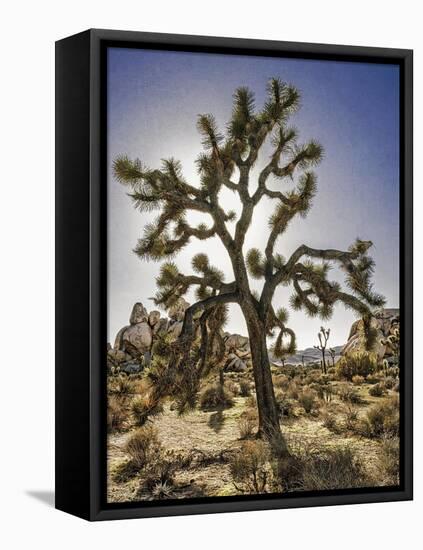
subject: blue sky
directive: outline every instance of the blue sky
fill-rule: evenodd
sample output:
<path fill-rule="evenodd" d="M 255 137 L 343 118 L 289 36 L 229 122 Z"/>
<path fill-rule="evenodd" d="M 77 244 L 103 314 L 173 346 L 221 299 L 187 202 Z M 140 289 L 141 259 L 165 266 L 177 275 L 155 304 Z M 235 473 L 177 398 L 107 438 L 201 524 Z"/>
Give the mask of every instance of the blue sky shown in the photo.
<path fill-rule="evenodd" d="M 161 158 L 172 157 L 181 160 L 186 178 L 194 184 L 198 179 L 193 162 L 201 150 L 201 139 L 196 130 L 196 118 L 199 113 L 212 113 L 223 131 L 230 115 L 233 91 L 240 86 L 248 86 L 255 92 L 257 108 L 264 104 L 266 81 L 273 75 L 295 85 L 301 92 L 301 108 L 289 122 L 299 130 L 300 142 L 315 138 L 325 147 L 325 158 L 315 170 L 318 176 L 318 192 L 307 219 L 297 218 L 278 242 L 277 250 L 286 257 L 302 242 L 314 247 L 346 249 L 357 236 L 374 241 L 373 256 L 376 262 L 375 289 L 387 297 L 387 307 L 399 307 L 399 72 L 398 66 L 373 64 L 140 50 L 111 48 L 108 54 L 108 154 L 109 170 L 108 185 L 109 207 L 109 339 L 113 342 L 117 330 L 127 323 L 132 303 L 140 300 L 150 309 L 155 308 L 149 298 L 154 295 L 159 264 L 142 262 L 132 252 L 143 227 L 155 214 L 141 214 L 134 210 L 124 188 L 113 180 L 110 169 L 113 160 L 119 153 L 138 158 L 151 167 L 158 167 Z M 189 274 L 191 257 L 206 247 L 213 261 L 226 272 L 228 280 L 232 280 L 230 262 L 221 244 L 214 238 L 206 244 L 193 241 L 175 260 L 181 270 Z M 271 201 L 263 201 L 255 212 L 244 250 L 254 246 L 264 249 L 267 232 L 267 219 L 273 209 Z M 307 319 L 303 313 L 291 313 L 290 325 L 297 333 L 299 347 L 312 346 L 321 323 L 320 319 Z M 331 320 L 324 323 L 332 329 L 332 345 L 344 344 L 355 316 L 340 305 Z M 245 325 L 238 307 L 233 305 L 227 330 L 246 334 Z M 275 307 L 286 305 L 290 292 L 290 288 L 280 288 L 275 295 Z M 223 191 L 221 199 L 227 210 L 239 207 L 231 193 Z M 267 160 L 270 150 L 266 147 L 255 171 Z M 259 290 L 262 283 L 253 281 L 252 286 Z M 332 278 L 342 280 L 334 269 Z"/>

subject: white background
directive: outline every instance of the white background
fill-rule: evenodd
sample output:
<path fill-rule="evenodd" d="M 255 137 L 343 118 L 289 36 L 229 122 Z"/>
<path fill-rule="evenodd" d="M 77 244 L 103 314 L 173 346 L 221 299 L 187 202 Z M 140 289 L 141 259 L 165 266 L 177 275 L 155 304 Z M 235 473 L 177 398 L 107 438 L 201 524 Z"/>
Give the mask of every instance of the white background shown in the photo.
<path fill-rule="evenodd" d="M 422 170 L 418 152 L 422 150 L 421 122 L 423 89 L 422 74 L 422 43 L 420 2 L 355 0 L 348 2 L 320 0 L 247 2 L 235 0 L 185 1 L 74 0 L 67 2 L 39 0 L 3 3 L 1 19 L 0 78 L 1 191 L 0 198 L 0 309 L 1 313 L 0 444 L 0 543 L 3 548 L 124 548 L 239 548 L 352 549 L 418 547 L 421 542 L 422 502 L 422 401 L 419 397 L 422 377 L 418 354 L 415 366 L 416 404 L 415 501 L 411 502 L 145 520 L 136 520 L 91 524 L 57 511 L 51 506 L 54 475 L 54 83 L 54 41 L 91 27 L 331 43 L 411 48 L 415 50 L 415 204 L 422 204 Z M 422 233 L 422 217 L 416 208 L 416 274 L 420 274 L 422 266 L 419 243 Z M 420 311 L 421 289 L 416 286 L 416 312 Z M 415 338 L 419 346 L 421 323 L 417 316 Z"/>

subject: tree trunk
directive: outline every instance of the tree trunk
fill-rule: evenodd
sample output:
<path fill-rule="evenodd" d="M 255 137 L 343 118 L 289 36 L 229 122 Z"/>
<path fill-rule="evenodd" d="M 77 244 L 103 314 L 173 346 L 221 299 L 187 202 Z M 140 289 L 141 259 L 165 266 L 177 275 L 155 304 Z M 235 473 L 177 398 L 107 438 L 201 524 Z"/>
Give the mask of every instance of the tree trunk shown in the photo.
<path fill-rule="evenodd" d="M 281 456 L 288 453 L 287 445 L 282 435 L 279 423 L 279 416 L 274 391 L 270 365 L 268 356 L 265 327 L 258 317 L 254 319 L 247 317 L 247 324 L 249 336 L 255 385 L 259 420 L 259 426 L 258 437 L 263 437 L 268 440 L 275 455 Z"/>

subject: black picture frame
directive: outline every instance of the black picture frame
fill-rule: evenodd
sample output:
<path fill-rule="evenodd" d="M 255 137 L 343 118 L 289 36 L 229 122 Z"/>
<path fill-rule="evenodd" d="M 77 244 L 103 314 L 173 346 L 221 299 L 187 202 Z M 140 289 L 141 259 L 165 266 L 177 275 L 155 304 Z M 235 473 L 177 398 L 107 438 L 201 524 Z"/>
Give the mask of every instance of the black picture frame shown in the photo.
<path fill-rule="evenodd" d="M 100 520 L 332 505 L 408 500 L 412 499 L 412 440 L 413 428 L 412 351 L 413 318 L 412 301 L 412 246 L 413 80 L 413 52 L 409 50 L 177 35 L 92 29 L 56 42 L 56 435 L 56 508 L 88 520 Z M 397 488 L 379 488 L 280 495 L 211 498 L 186 501 L 167 501 L 107 504 L 105 498 L 106 464 L 106 427 L 105 370 L 107 288 L 106 198 L 106 50 L 108 46 L 219 53 L 397 64 L 400 68 L 400 231 L 401 385 L 401 485 Z"/>

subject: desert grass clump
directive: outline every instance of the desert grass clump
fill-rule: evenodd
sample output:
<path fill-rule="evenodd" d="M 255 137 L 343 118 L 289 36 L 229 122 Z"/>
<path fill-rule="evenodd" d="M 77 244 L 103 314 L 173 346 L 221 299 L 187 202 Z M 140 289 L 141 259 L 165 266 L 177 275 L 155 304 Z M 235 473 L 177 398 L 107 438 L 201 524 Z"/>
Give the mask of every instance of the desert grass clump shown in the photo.
<path fill-rule="evenodd" d="M 243 397 L 249 397 L 251 394 L 251 386 L 249 382 L 243 380 L 239 382 L 240 390 L 240 395 Z"/>
<path fill-rule="evenodd" d="M 292 402 L 286 395 L 283 391 L 277 390 L 275 392 L 275 397 L 279 415 L 281 417 L 287 418 L 291 418 L 294 414 L 294 407 Z"/>
<path fill-rule="evenodd" d="M 256 441 L 245 441 L 242 446 L 239 452 L 234 455 L 230 461 L 230 470 L 235 488 L 240 492 L 245 493 L 266 493 L 269 489 L 269 483 L 271 483 L 272 471 L 270 464 L 270 452 L 268 446 L 262 441 L 258 440 Z"/>
<path fill-rule="evenodd" d="M 347 430 L 354 431 L 356 428 L 357 423 L 358 419 L 358 413 L 357 408 L 352 404 L 350 403 L 346 406 L 345 411 L 343 417 L 344 417 L 344 421 L 345 427 Z"/>
<path fill-rule="evenodd" d="M 356 389 L 352 387 L 345 382 L 338 387 L 337 392 L 339 397 L 341 401 L 349 403 L 358 404 L 362 402 L 362 400 Z"/>
<path fill-rule="evenodd" d="M 137 397 L 131 401 L 131 409 L 133 417 L 135 421 L 136 425 L 141 426 L 145 425 L 145 424 L 150 417 L 154 417 L 163 412 L 163 407 L 159 399 L 155 396 L 153 392 L 148 392 L 147 394 Z"/>
<path fill-rule="evenodd" d="M 399 435 L 399 400 L 397 396 L 392 396 L 376 404 L 368 410 L 364 422 L 364 435 L 372 438 L 393 437 Z"/>
<path fill-rule="evenodd" d="M 273 384 L 276 389 L 280 389 L 286 391 L 288 387 L 289 383 L 289 377 L 283 374 L 282 374 L 277 375 L 272 377 L 273 381 Z"/>
<path fill-rule="evenodd" d="M 386 390 L 384 384 L 380 383 L 377 383 L 369 388 L 369 395 L 373 396 L 374 397 L 381 397 L 385 395 L 386 394 Z"/>
<path fill-rule="evenodd" d="M 217 384 L 207 386 L 204 390 L 200 396 L 200 402 L 199 400 L 200 407 L 203 411 L 218 409 L 224 409 L 232 407 L 234 404 L 233 394 L 221 384 L 217 382 Z"/>
<path fill-rule="evenodd" d="M 305 388 L 298 396 L 298 401 L 301 406 L 307 414 L 311 413 L 312 411 L 316 406 L 316 393 L 313 391 L 309 389 Z"/>
<path fill-rule="evenodd" d="M 352 383 L 356 386 L 362 385 L 365 381 L 365 380 L 364 376 L 358 375 L 354 375 L 352 378 Z"/>
<path fill-rule="evenodd" d="M 333 432 L 336 432 L 338 427 L 336 418 L 334 414 L 326 410 L 326 411 L 323 412 L 322 416 L 323 426 L 327 428 L 329 430 Z"/>
<path fill-rule="evenodd" d="M 287 391 L 287 397 L 291 399 L 297 400 L 299 396 L 300 390 L 296 381 L 292 380 L 291 381 L 288 386 Z"/>
<path fill-rule="evenodd" d="M 379 480 L 382 485 L 390 485 L 395 486 L 399 484 L 400 450 L 400 444 L 399 439 L 396 435 L 392 437 L 386 437 L 382 439 L 381 450 L 379 456 L 379 460 L 378 464 L 379 470 Z"/>
<path fill-rule="evenodd" d="M 385 388 L 389 390 L 394 388 L 396 386 L 397 382 L 397 381 L 394 377 L 390 376 L 387 376 L 383 381 Z"/>
<path fill-rule="evenodd" d="M 124 397 L 134 393 L 134 384 L 128 376 L 124 375 L 120 375 L 109 379 L 109 385 L 108 389 L 110 394 L 116 395 L 120 397 Z"/>
<path fill-rule="evenodd" d="M 125 445 L 124 450 L 130 457 L 132 464 L 136 467 L 140 469 L 144 468 L 148 465 L 157 461 L 162 449 L 157 430 L 152 426 L 144 426 L 137 429 L 128 439 Z"/>
<path fill-rule="evenodd" d="M 115 395 L 111 395 L 108 399 L 107 412 L 107 427 L 109 432 L 111 432 L 122 429 L 124 423 L 127 418 L 127 413 L 124 399 Z"/>
<path fill-rule="evenodd" d="M 256 423 L 254 419 L 250 417 L 246 416 L 240 418 L 238 422 L 238 427 L 240 434 L 240 439 L 244 440 L 248 439 L 252 439 L 255 435 L 256 429 Z"/>
<path fill-rule="evenodd" d="M 339 448 L 328 449 L 322 452 L 309 453 L 302 459 L 301 478 L 301 489 L 306 490 L 315 491 L 341 489 L 367 486 L 369 481 L 364 471 L 362 464 L 354 454 L 351 449 L 339 447 Z"/>
<path fill-rule="evenodd" d="M 352 377 L 355 375 L 359 375 L 364 377 L 376 371 L 377 367 L 377 362 L 375 354 L 364 351 L 350 353 L 341 357 L 335 367 L 338 378 L 352 381 Z"/>

